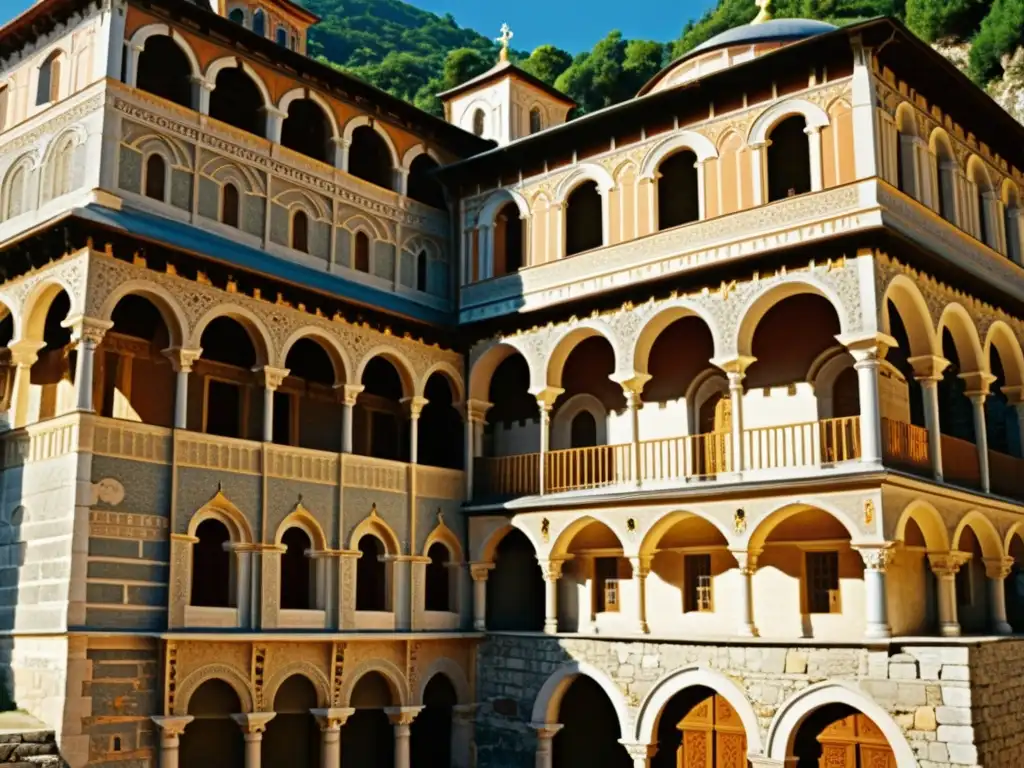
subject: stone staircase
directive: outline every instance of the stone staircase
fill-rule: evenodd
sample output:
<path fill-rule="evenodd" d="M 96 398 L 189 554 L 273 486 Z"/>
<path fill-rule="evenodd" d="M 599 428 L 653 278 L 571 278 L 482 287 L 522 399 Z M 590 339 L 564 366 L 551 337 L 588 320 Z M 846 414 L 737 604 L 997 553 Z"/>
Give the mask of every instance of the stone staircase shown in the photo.
<path fill-rule="evenodd" d="M 0 733 L 0 768 L 66 768 L 66 764 L 60 756 L 53 730 Z"/>

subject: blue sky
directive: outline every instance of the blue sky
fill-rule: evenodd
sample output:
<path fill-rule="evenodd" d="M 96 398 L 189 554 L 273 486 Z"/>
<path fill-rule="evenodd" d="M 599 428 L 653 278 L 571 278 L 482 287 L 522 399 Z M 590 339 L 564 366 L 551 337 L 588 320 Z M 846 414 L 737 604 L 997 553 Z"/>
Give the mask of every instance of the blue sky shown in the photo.
<path fill-rule="evenodd" d="M 575 53 L 590 48 L 611 29 L 618 28 L 629 38 L 644 38 L 666 41 L 676 38 L 687 20 L 696 18 L 715 3 L 711 0 L 636 0 L 642 11 L 634 12 L 637 7 L 610 0 L 517 0 L 512 3 L 500 3 L 477 0 L 413 0 L 412 4 L 440 14 L 451 12 L 461 26 L 473 28 L 489 36 L 496 37 L 502 23 L 507 21 L 514 33 L 513 46 L 528 51 L 542 43 L 551 43 Z M 31 5 L 34 0 L 0 0 L 0 23 L 4 23 Z"/>

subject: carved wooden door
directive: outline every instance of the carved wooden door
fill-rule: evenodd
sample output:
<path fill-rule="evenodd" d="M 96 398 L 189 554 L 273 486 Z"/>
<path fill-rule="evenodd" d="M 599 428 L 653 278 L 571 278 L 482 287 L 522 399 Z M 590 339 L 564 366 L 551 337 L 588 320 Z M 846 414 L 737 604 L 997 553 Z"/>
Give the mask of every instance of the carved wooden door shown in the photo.
<path fill-rule="evenodd" d="M 676 726 L 683 734 L 677 753 L 677 768 L 747 768 L 747 749 L 745 731 L 741 720 L 727 700 L 715 694 L 709 694 L 706 698 L 694 706 Z"/>
<path fill-rule="evenodd" d="M 819 768 L 897 768 L 895 757 L 884 735 L 871 719 L 861 714 L 853 714 L 829 724 L 817 738 L 823 750 L 818 762 Z"/>

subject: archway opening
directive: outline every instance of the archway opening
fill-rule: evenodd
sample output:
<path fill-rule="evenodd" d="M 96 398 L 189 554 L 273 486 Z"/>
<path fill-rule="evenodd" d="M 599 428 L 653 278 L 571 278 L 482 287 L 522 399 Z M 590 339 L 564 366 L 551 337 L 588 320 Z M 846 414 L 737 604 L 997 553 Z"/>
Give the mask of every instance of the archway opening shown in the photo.
<path fill-rule="evenodd" d="M 390 610 L 390 582 L 388 566 L 384 559 L 387 551 L 383 541 L 373 534 L 364 534 L 357 543 L 360 556 L 357 561 L 356 586 L 356 611 L 385 612 Z"/>
<path fill-rule="evenodd" d="M 442 543 L 438 542 L 432 544 L 427 553 L 429 561 L 426 565 L 425 594 L 425 608 L 429 611 L 435 611 L 448 612 L 453 611 L 456 604 L 456 572 L 448 547 Z"/>
<path fill-rule="evenodd" d="M 138 88 L 186 108 L 192 108 L 192 67 L 186 54 L 175 40 L 165 35 L 153 35 L 147 39 L 138 60 L 136 84 Z"/>
<path fill-rule="evenodd" d="M 321 162 L 331 164 L 331 139 L 333 132 L 330 121 L 322 106 L 312 99 L 303 98 L 294 100 L 289 106 L 287 116 L 282 125 L 281 144 L 287 148 Z"/>
<path fill-rule="evenodd" d="M 1002 358 L 997 347 L 993 345 L 990 355 L 990 372 L 996 379 L 990 384 L 988 397 L 984 400 L 987 443 L 989 450 L 1006 456 L 1021 457 L 1021 432 L 1015 407 L 1011 406 L 1004 390 L 1007 380 Z M 992 466 L 993 484 L 996 484 L 996 475 L 1005 473 L 1002 467 Z"/>
<path fill-rule="evenodd" d="M 281 555 L 280 608 L 287 610 L 309 610 L 315 607 L 316 598 L 315 593 L 316 589 L 314 563 L 307 553 L 314 549 L 309 535 L 300 527 L 291 527 L 282 536 L 281 543 L 286 549 Z"/>
<path fill-rule="evenodd" d="M 353 688 L 349 706 L 355 709 L 355 713 L 351 715 L 342 729 L 343 758 L 345 766 L 389 766 L 394 764 L 394 741 L 393 728 L 384 709 L 398 705 L 389 682 L 383 675 L 377 672 L 369 672 L 360 678 Z"/>
<path fill-rule="evenodd" d="M 901 608 L 899 612 L 890 616 L 894 634 L 904 636 L 923 636 L 938 633 L 937 600 L 937 580 L 928 559 L 929 546 L 921 525 L 927 525 L 927 518 L 914 519 L 921 512 L 912 512 L 905 525 L 899 559 L 894 565 L 899 577 L 891 579 L 892 586 L 889 599 L 897 601 Z M 937 540 L 932 542 L 934 550 L 940 550 Z"/>
<path fill-rule="evenodd" d="M 495 567 L 491 572 L 487 581 L 486 624 L 489 629 L 504 631 L 543 631 L 545 587 L 534 547 L 524 533 L 516 529 L 511 529 L 498 544 L 495 551 Z"/>
<path fill-rule="evenodd" d="M 234 555 L 229 549 L 232 540 L 228 527 L 221 521 L 211 517 L 199 523 L 194 534 L 198 540 L 193 546 L 193 554 L 191 596 L 191 606 L 227 608 L 235 606 L 235 583 L 236 573 L 232 563 Z"/>
<path fill-rule="evenodd" d="M 772 202 L 811 191 L 811 170 L 809 146 L 809 140 L 806 134 L 807 123 L 803 115 L 794 115 L 784 119 L 773 127 L 768 136 L 767 165 L 768 201 Z"/>
<path fill-rule="evenodd" d="M 967 525 L 961 533 L 957 549 L 968 557 L 962 564 L 955 575 L 955 586 L 957 606 L 957 617 L 963 633 L 987 633 L 990 629 L 990 615 L 988 582 L 983 551 L 973 527 Z"/>
<path fill-rule="evenodd" d="M 889 298 L 885 303 L 889 322 L 889 334 L 897 342 L 897 346 L 888 350 L 884 361 L 899 375 L 895 377 L 888 377 L 889 396 L 882 399 L 882 416 L 924 428 L 924 417 L 923 396 L 920 384 L 909 361 L 914 354 L 904 320 L 895 303 Z"/>
<path fill-rule="evenodd" d="M 386 189 L 393 189 L 394 166 L 391 152 L 384 138 L 371 126 L 360 126 L 353 131 L 351 144 L 349 150 L 349 174 Z"/>
<path fill-rule="evenodd" d="M 956 225 L 956 174 L 959 167 L 948 140 L 937 132 L 933 134 L 931 144 L 934 155 L 938 181 L 937 207 L 941 217 Z"/>
<path fill-rule="evenodd" d="M 462 469 L 464 462 L 464 433 L 462 417 L 455 407 L 453 389 L 446 375 L 438 372 L 430 376 L 424 389 L 424 396 L 428 402 L 422 409 L 418 423 L 418 462 L 425 465 L 455 469 Z"/>
<path fill-rule="evenodd" d="M 148 298 L 130 293 L 119 301 L 112 312 L 113 326 L 105 334 L 96 356 L 94 379 L 102 389 L 100 413 L 105 416 L 167 427 L 172 426 L 177 376 L 162 351 L 171 345 L 170 333 L 159 309 Z"/>
<path fill-rule="evenodd" d="M 217 76 L 214 90 L 210 95 L 209 115 L 215 119 L 258 136 L 263 136 L 265 120 L 263 113 L 264 100 L 259 88 L 248 73 L 240 67 L 229 67 L 220 71 Z"/>
<path fill-rule="evenodd" d="M 573 534 L 564 547 L 564 552 L 571 557 L 563 563 L 559 584 L 558 621 L 559 631 L 611 631 L 631 614 L 624 605 L 624 593 L 633 593 L 625 586 L 634 576 L 629 560 L 624 557 L 622 544 L 612 529 L 600 521 L 592 520 Z"/>
<path fill-rule="evenodd" d="M 180 755 L 181 765 L 214 765 L 224 768 L 243 768 L 245 763 L 243 734 L 239 726 L 230 716 L 243 711 L 238 695 L 228 683 L 219 679 L 211 679 L 201 684 L 193 693 L 188 704 L 188 713 L 195 719 L 188 724 L 180 740 Z"/>
<path fill-rule="evenodd" d="M 676 693 L 665 705 L 659 717 L 657 732 L 657 751 L 650 768 L 676 768 L 682 766 L 697 768 L 729 768 L 746 766 L 747 741 L 745 728 L 738 714 L 725 697 L 706 687 L 694 686 Z"/>
<path fill-rule="evenodd" d="M 528 364 L 522 355 L 515 351 L 496 366 L 488 387 L 488 400 L 493 404 L 486 414 L 485 444 L 483 452 L 485 456 L 507 456 L 535 452 L 539 445 L 539 413 L 536 398 L 529 393 L 530 375 Z"/>
<path fill-rule="evenodd" d="M 486 125 L 486 116 L 484 110 L 478 107 L 474 112 L 472 118 L 472 130 L 475 136 L 484 136 Z"/>
<path fill-rule="evenodd" d="M 237 186 L 232 183 L 227 183 L 223 185 L 221 192 L 221 223 L 234 228 L 239 228 L 241 219 L 241 198 Z"/>
<path fill-rule="evenodd" d="M 454 686 L 446 675 L 438 673 L 431 678 L 423 693 L 423 709 L 413 722 L 411 729 L 411 743 L 412 765 L 430 768 L 452 768 L 452 730 L 453 710 L 457 702 L 457 695 Z"/>
<path fill-rule="evenodd" d="M 255 386 L 252 370 L 257 364 L 256 348 L 248 330 L 239 322 L 231 317 L 221 316 L 212 320 L 203 331 L 200 343 L 204 354 L 192 368 L 197 375 L 189 376 L 190 392 L 189 403 L 201 403 L 201 412 L 195 414 L 195 421 L 201 421 L 203 433 L 228 437 L 245 438 L 252 434 L 258 434 L 262 419 L 260 402 L 253 394 L 262 395 Z"/>
<path fill-rule="evenodd" d="M 28 336 L 41 339 L 45 345 L 38 353 L 38 357 L 30 371 L 30 380 L 33 391 L 30 408 L 36 408 L 35 413 L 29 413 L 26 423 L 51 418 L 73 410 L 76 404 L 74 385 L 77 357 L 77 352 L 71 338 L 71 329 L 62 325 L 70 313 L 70 298 L 64 290 L 59 290 L 51 299 L 43 317 L 42 328 L 31 328 L 36 324 L 30 320 Z M 33 312 L 34 318 L 42 313 L 42 306 Z"/>
<path fill-rule="evenodd" d="M 939 416 L 944 474 L 946 480 L 957 484 L 975 488 L 980 486 L 980 468 L 975 444 L 976 438 L 974 423 L 973 406 L 966 393 L 968 384 L 961 374 L 966 373 L 962 364 L 959 349 L 949 328 L 942 328 L 942 355 L 949 363 L 942 373 L 942 377 L 938 383 Z"/>
<path fill-rule="evenodd" d="M 566 256 L 572 256 L 601 246 L 604 240 L 603 201 L 597 183 L 593 181 L 584 181 L 571 192 L 566 201 L 565 210 L 565 242 Z"/>
<path fill-rule="evenodd" d="M 828 704 L 816 710 L 807 717 L 795 735 L 791 754 L 797 761 L 795 768 L 817 768 L 831 765 L 854 768 L 862 766 L 878 766 L 882 768 L 897 768 L 896 758 L 883 733 L 871 719 L 851 707 L 840 704 Z"/>
<path fill-rule="evenodd" d="M 619 741 L 622 736 L 617 714 L 604 689 L 590 677 L 581 674 L 573 680 L 561 699 L 557 720 L 563 727 L 555 736 L 553 746 L 553 768 L 632 768 L 632 761 Z"/>
<path fill-rule="evenodd" d="M 1006 602 L 1007 618 L 1016 635 L 1024 631 L 1024 540 L 1019 533 L 1014 533 L 1010 541 L 1008 553 L 1013 560 L 1011 571 L 1004 583 Z"/>
<path fill-rule="evenodd" d="M 378 458 L 402 461 L 409 461 L 409 433 L 402 403 L 405 393 L 401 376 L 395 365 L 383 357 L 378 356 L 369 361 L 364 370 L 361 382 L 365 387 L 358 397 L 354 415 L 354 435 L 357 453 Z"/>
<path fill-rule="evenodd" d="M 434 174 L 438 167 L 438 163 L 429 154 L 423 153 L 414 158 L 409 168 L 407 193 L 410 198 L 429 206 L 443 211 L 447 209 L 443 188 Z"/>
<path fill-rule="evenodd" d="M 370 265 L 371 257 L 371 245 L 369 236 L 363 231 L 355 232 L 354 241 L 354 256 L 353 260 L 354 268 L 358 271 L 369 274 L 371 271 Z"/>
<path fill-rule="evenodd" d="M 338 451 L 344 421 L 344 408 L 341 391 L 334 386 L 339 383 L 333 360 L 322 342 L 313 337 L 305 337 L 296 341 L 289 350 L 284 363 L 290 374 L 274 394 L 274 442 L 325 451 Z"/>
<path fill-rule="evenodd" d="M 658 167 L 657 193 L 658 197 L 658 229 L 662 230 L 699 220 L 699 180 L 696 154 L 690 150 L 681 150 L 664 159 Z"/>
<path fill-rule="evenodd" d="M 144 193 L 146 197 L 161 202 L 168 202 L 168 171 L 167 164 L 163 156 L 157 152 L 153 152 L 146 157 L 145 171 Z"/>
<path fill-rule="evenodd" d="M 294 766 L 302 768 L 320 765 L 320 730 L 311 710 L 317 708 L 319 702 L 316 689 L 312 682 L 302 674 L 296 674 L 287 678 L 278 689 L 274 697 L 273 711 L 277 714 L 267 725 L 262 742 L 262 762 L 268 766 Z"/>
<path fill-rule="evenodd" d="M 516 273 L 524 266 L 524 236 L 525 222 L 521 219 L 518 206 L 513 202 L 507 202 L 499 209 L 494 219 L 494 276 Z"/>

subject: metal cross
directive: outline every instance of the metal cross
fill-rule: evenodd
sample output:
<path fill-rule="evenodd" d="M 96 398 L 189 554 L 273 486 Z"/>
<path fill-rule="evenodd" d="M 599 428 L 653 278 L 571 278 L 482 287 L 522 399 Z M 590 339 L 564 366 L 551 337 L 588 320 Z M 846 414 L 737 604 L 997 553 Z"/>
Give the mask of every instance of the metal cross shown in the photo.
<path fill-rule="evenodd" d="M 514 35 L 507 23 L 503 23 L 500 29 L 501 34 L 498 38 L 494 39 L 501 44 L 500 59 L 502 61 L 508 61 L 508 54 L 509 44 Z"/>

